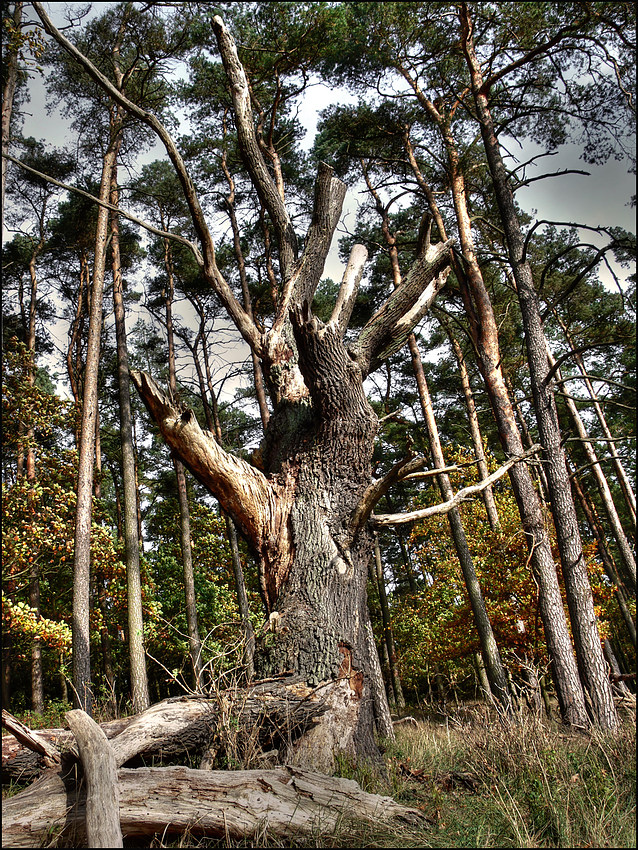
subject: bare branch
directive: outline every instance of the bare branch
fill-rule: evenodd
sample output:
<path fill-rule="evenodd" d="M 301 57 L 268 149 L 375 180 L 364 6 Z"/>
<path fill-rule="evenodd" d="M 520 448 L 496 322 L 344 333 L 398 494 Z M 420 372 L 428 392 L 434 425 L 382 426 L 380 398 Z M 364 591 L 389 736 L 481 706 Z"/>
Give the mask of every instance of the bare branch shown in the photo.
<path fill-rule="evenodd" d="M 315 188 L 315 195 L 312 220 L 308 232 L 306 244 L 301 260 L 297 263 L 291 276 L 285 280 L 283 291 L 272 330 L 274 334 L 280 333 L 288 314 L 291 302 L 299 304 L 305 301 L 312 303 L 313 296 L 324 269 L 325 262 L 340 215 L 347 188 L 346 184 L 333 176 L 333 169 L 325 163 L 320 163 Z"/>
<path fill-rule="evenodd" d="M 390 488 L 396 482 L 405 478 L 411 473 L 415 472 L 427 463 L 427 459 L 422 457 L 404 459 L 393 466 L 391 470 L 382 478 L 371 483 L 364 493 L 351 517 L 349 525 L 349 540 L 352 541 L 358 532 L 367 522 L 374 507 Z"/>
<path fill-rule="evenodd" d="M 148 222 L 138 218 L 122 208 L 109 203 L 83 190 L 58 180 L 27 165 L 18 159 L 3 153 L 4 157 L 24 169 L 43 179 L 68 191 L 79 195 L 116 213 L 158 236 L 176 241 L 189 247 L 193 253 L 198 264 L 203 268 L 204 262 L 201 253 L 195 244 L 186 238 L 174 233 L 157 228 Z"/>
<path fill-rule="evenodd" d="M 339 334 L 343 337 L 348 326 L 357 295 L 365 264 L 368 257 L 368 252 L 366 247 L 360 244 L 354 244 L 351 250 L 347 266 L 344 272 L 338 296 L 329 323 L 338 330 Z"/>
<path fill-rule="evenodd" d="M 423 317 L 447 279 L 450 263 L 450 250 L 455 241 L 453 238 L 431 247 L 429 253 L 414 262 L 404 281 L 394 290 L 385 303 L 369 321 L 362 330 L 356 343 L 349 351 L 358 364 L 365 376 L 376 369 L 382 361 L 400 349 L 406 342 L 409 334 Z"/>
<path fill-rule="evenodd" d="M 277 512 L 275 491 L 263 473 L 243 460 L 223 450 L 212 433 L 202 431 L 192 410 L 179 410 L 146 373 L 131 370 L 130 375 L 143 401 L 171 450 L 216 497 L 225 511 L 229 513 L 256 550 L 260 551 L 264 541 L 269 536 Z"/>
<path fill-rule="evenodd" d="M 283 279 L 287 280 L 292 275 L 297 257 L 297 240 L 284 202 L 269 172 L 258 142 L 253 121 L 252 109 L 249 86 L 245 71 L 239 59 L 235 42 L 220 16 L 216 15 L 213 19 L 212 26 L 218 45 L 224 67 L 231 86 L 231 92 L 240 148 L 244 161 L 260 199 L 271 216 L 277 232 Z"/>
<path fill-rule="evenodd" d="M 447 513 L 457 507 L 462 502 L 487 488 L 506 474 L 513 465 L 526 459 L 543 448 L 536 443 L 521 455 L 510 459 L 495 472 L 478 484 L 469 486 L 458 491 L 452 499 L 427 508 L 420 509 L 415 511 L 396 514 L 386 514 L 376 515 L 371 518 L 372 524 L 376 527 L 409 523 L 433 516 Z M 442 470 L 436 470 L 438 474 Z"/>

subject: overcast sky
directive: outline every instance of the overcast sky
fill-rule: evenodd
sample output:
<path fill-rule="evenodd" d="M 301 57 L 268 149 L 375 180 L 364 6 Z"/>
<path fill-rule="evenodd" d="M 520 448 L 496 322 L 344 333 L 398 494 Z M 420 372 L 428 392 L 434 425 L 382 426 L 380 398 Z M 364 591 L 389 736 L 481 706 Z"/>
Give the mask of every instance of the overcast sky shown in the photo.
<path fill-rule="evenodd" d="M 527 169 L 527 177 L 533 177 L 545 172 L 576 168 L 590 171 L 592 176 L 567 175 L 536 182 L 518 191 L 517 200 L 525 210 L 537 218 L 568 222 L 575 221 L 592 226 L 603 225 L 621 226 L 631 231 L 635 230 L 635 212 L 629 205 L 629 199 L 635 192 L 635 177 L 627 172 L 627 162 L 612 160 L 601 166 L 591 166 L 583 164 L 578 146 L 565 146 L 556 156 L 541 159 L 537 165 Z M 59 147 L 73 142 L 73 135 L 57 110 L 47 115 L 45 86 L 41 76 L 35 75 L 30 84 L 31 99 L 25 108 L 23 133 Z M 312 88 L 299 105 L 299 119 L 308 130 L 303 146 L 307 149 L 312 143 L 320 111 L 333 103 L 356 102 L 353 97 L 319 84 Z M 344 208 L 345 227 L 353 228 L 357 202 L 357 192 L 349 191 Z M 336 238 L 324 272 L 335 280 L 341 277 L 342 270 L 337 253 Z M 50 2 L 47 6 L 55 25 L 64 26 L 66 4 Z M 539 150 L 526 146 L 525 151 L 518 150 L 513 142 L 511 150 L 520 161 L 527 160 Z M 152 151 L 145 153 L 141 161 L 146 162 L 163 155 L 163 147 L 158 144 Z M 583 241 L 604 244 L 604 238 L 584 232 Z M 98 13 L 110 3 L 92 3 L 91 16 Z M 601 276 L 608 285 L 612 285 L 611 276 L 601 269 Z M 81 4 L 69 4 L 76 10 Z M 27 14 L 35 15 L 27 6 Z"/>

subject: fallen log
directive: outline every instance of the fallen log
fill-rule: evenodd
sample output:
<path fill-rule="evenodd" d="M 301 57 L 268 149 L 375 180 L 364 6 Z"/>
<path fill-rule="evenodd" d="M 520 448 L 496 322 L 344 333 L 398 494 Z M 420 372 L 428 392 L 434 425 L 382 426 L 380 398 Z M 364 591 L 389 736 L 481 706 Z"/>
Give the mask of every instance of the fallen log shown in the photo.
<path fill-rule="evenodd" d="M 28 781 L 37 778 L 49 766 L 46 762 L 44 756 L 30 748 L 11 734 L 2 737 L 2 781 Z M 70 730 L 60 727 L 59 728 L 43 729 L 31 732 L 42 741 L 46 742 L 62 753 L 72 751 L 75 744 L 75 739 L 73 734 Z M 115 737 L 133 721 L 133 716 L 99 724 L 108 739 Z"/>
<path fill-rule="evenodd" d="M 247 689 L 235 689 L 223 691 L 213 697 L 180 697 L 170 698 L 154 705 L 141 714 L 99 725 L 112 743 L 118 768 L 137 756 L 190 757 L 205 754 L 207 763 L 212 765 L 216 753 L 222 755 L 231 750 L 234 758 L 242 759 L 251 752 L 256 756 L 263 751 L 281 750 L 281 761 L 286 760 L 287 751 L 294 743 L 326 710 L 321 694 L 298 682 L 283 679 L 258 683 Z M 42 756 L 30 751 L 12 735 L 2 738 L 2 779 L 34 779 L 47 766 Z M 38 730 L 37 735 L 62 751 L 73 750 L 75 740 L 70 730 Z"/>
<path fill-rule="evenodd" d="M 415 824 L 423 821 L 423 815 L 417 810 L 402 806 L 390 798 L 364 792 L 355 781 L 316 773 L 295 767 L 285 766 L 270 770 L 226 771 L 205 771 L 175 766 L 155 768 L 120 768 L 117 773 L 120 795 L 119 806 L 120 826 L 125 839 L 149 839 L 156 834 L 182 834 L 187 831 L 192 835 L 235 839 L 252 837 L 267 830 L 269 834 L 289 839 L 331 832 L 350 821 L 371 823 L 399 821 Z M 2 846 L 16 848 L 34 848 L 58 834 L 62 846 L 85 841 L 86 798 L 74 770 L 50 769 L 29 788 L 2 803 Z"/>
<path fill-rule="evenodd" d="M 61 763 L 61 756 L 59 750 L 49 741 L 45 737 L 41 736 L 29 729 L 16 718 L 3 708 L 2 711 L 2 726 L 8 729 L 19 743 L 42 757 L 43 763 L 49 768 Z"/>

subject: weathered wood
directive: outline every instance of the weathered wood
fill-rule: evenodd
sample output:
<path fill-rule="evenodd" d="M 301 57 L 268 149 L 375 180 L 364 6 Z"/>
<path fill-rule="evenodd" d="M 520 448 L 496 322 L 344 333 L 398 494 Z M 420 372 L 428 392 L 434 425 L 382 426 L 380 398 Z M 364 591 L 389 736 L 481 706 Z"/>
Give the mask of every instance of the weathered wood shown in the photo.
<path fill-rule="evenodd" d="M 115 757 L 112 746 L 96 722 L 82 709 L 67 712 L 65 716 L 76 739 L 84 771 L 86 786 L 86 828 L 88 848 L 114 848 L 123 847 L 123 843 L 119 814 L 119 787 Z"/>
<path fill-rule="evenodd" d="M 45 764 L 44 756 L 30 749 L 13 735 L 2 736 L 2 782 L 13 780 L 23 781 L 36 779 L 49 765 Z M 40 741 L 46 741 L 63 754 L 69 752 L 77 754 L 74 735 L 70 730 L 59 727 L 38 730 L 34 733 Z M 115 737 L 133 721 L 133 716 L 99 724 L 108 739 Z"/>
<path fill-rule="evenodd" d="M 44 764 L 49 767 L 53 767 L 61 762 L 61 755 L 57 748 L 45 738 L 33 732 L 7 711 L 2 708 L 2 725 L 10 731 L 20 743 L 27 747 L 34 752 L 42 756 Z"/>
<path fill-rule="evenodd" d="M 395 820 L 416 823 L 423 817 L 419 811 L 399 805 L 390 798 L 364 792 L 354 780 L 333 777 L 287 766 L 269 770 L 233 771 L 203 771 L 180 767 L 120 769 L 117 774 L 120 791 L 120 824 L 125 839 L 149 837 L 155 834 L 190 832 L 194 836 L 248 838 L 266 828 L 271 834 L 289 839 L 333 830 L 340 821 L 350 819 L 372 823 Z M 77 796 L 73 774 L 51 770 L 25 791 L 3 802 L 2 823 L 3 847 L 34 848 L 53 832 L 62 831 L 77 842 L 82 841 L 85 812 L 84 795 Z"/>
<path fill-rule="evenodd" d="M 284 747 L 294 742 L 327 708 L 320 692 L 315 693 L 305 685 L 285 679 L 254 684 L 249 690 L 225 691 L 213 698 L 171 698 L 155 705 L 139 715 L 103 724 L 99 727 L 112 742 L 117 765 L 121 766 L 137 755 L 179 756 L 188 753 L 202 753 L 216 739 L 216 749 L 223 749 L 225 736 L 232 732 L 238 740 L 250 738 L 266 750 Z M 2 761 L 3 777 L 23 780 L 37 777 L 46 766 L 42 757 L 29 750 L 12 736 L 2 738 Z M 37 735 L 62 750 L 73 750 L 74 738 L 71 732 L 61 729 L 39 730 Z"/>

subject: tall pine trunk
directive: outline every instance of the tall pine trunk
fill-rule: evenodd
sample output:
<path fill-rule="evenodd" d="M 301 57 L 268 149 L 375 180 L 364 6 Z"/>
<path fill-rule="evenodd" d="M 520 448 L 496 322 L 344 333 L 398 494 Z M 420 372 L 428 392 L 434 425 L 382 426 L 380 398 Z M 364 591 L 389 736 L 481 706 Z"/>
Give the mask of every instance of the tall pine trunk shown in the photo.
<path fill-rule="evenodd" d="M 82 413 L 79 446 L 79 456 L 74 558 L 72 639 L 74 706 L 92 714 L 92 694 L 90 648 L 90 583 L 91 529 L 93 482 L 98 395 L 98 377 L 102 324 L 102 308 L 107 244 L 109 236 L 109 211 L 101 206 L 98 211 L 93 274 L 89 318 L 89 328 L 85 368 Z M 117 155 L 117 147 L 113 139 L 103 159 L 100 193 L 100 199 L 108 203 L 110 195 L 112 169 Z"/>
<path fill-rule="evenodd" d="M 473 94 L 485 150 L 516 284 L 523 322 L 534 404 L 541 442 L 546 454 L 546 471 L 568 605 L 580 675 L 592 703 L 597 724 L 604 729 L 615 729 L 618 723 L 599 633 L 597 628 L 592 595 L 583 554 L 576 513 L 571 493 L 553 393 L 550 381 L 545 338 L 530 265 L 525 258 L 524 242 L 506 169 L 502 157 L 472 40 L 472 26 L 468 10 L 465 3 L 460 10 L 463 47 L 471 77 Z"/>
<path fill-rule="evenodd" d="M 140 562 L 140 542 L 138 536 L 137 499 L 128 353 L 119 238 L 119 224 L 117 215 L 113 214 L 111 219 L 113 288 L 113 296 L 116 332 L 120 424 L 120 441 L 122 457 L 123 520 L 126 564 L 130 678 L 133 712 L 140 713 L 150 705 L 144 643 L 142 597 Z M 110 203 L 118 207 L 119 193 L 117 178 L 117 162 L 112 169 Z"/>

